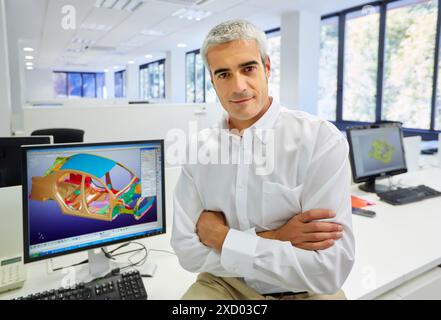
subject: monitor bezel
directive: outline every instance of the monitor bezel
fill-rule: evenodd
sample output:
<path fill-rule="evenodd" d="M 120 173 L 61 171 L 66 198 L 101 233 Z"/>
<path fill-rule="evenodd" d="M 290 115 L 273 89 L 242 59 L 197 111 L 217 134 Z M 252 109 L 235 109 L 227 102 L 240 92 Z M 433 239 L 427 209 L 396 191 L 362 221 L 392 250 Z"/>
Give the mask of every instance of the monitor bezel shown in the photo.
<path fill-rule="evenodd" d="M 403 132 L 401 124 L 397 123 L 384 123 L 382 124 L 374 124 L 355 126 L 348 127 L 346 130 L 347 138 L 349 146 L 349 154 L 352 176 L 354 182 L 357 183 L 366 182 L 373 179 L 380 177 L 385 177 L 405 173 L 408 171 L 407 168 L 404 145 L 403 140 Z M 401 149 L 403 156 L 404 168 L 392 170 L 364 176 L 357 176 L 353 146 L 352 139 L 352 132 L 360 130 L 373 129 L 383 128 L 386 127 L 395 127 L 399 129 Z"/>
<path fill-rule="evenodd" d="M 165 180 L 164 142 L 164 139 L 156 139 L 154 140 L 143 140 L 129 141 L 107 142 L 85 143 L 70 143 L 56 144 L 44 146 L 45 149 L 57 149 L 69 147 L 93 147 L 119 145 L 134 144 L 159 143 L 161 150 L 161 160 L 162 206 L 162 230 L 142 235 L 125 238 L 70 250 L 36 257 L 30 257 L 29 250 L 29 238 L 28 195 L 28 189 L 27 178 L 28 174 L 27 169 L 27 152 L 34 149 L 40 149 L 42 146 L 35 145 L 22 147 L 22 203 L 23 225 L 23 262 L 26 264 L 81 252 L 125 242 L 146 238 L 167 233 L 166 231 Z"/>

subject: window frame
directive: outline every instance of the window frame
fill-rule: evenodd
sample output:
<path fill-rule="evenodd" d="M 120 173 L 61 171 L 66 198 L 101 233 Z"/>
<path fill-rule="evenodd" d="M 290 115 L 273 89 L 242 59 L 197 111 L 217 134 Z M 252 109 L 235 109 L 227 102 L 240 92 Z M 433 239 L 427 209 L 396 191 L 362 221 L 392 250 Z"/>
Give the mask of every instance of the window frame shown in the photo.
<path fill-rule="evenodd" d="M 384 72 L 385 45 L 386 31 L 387 5 L 391 3 L 403 1 L 404 0 L 385 0 L 381 1 L 374 1 L 353 7 L 340 11 L 321 16 L 322 21 L 328 19 L 338 17 L 338 45 L 336 103 L 336 121 L 330 121 L 341 130 L 345 130 L 349 126 L 370 124 L 372 122 L 352 121 L 347 121 L 343 120 L 343 108 L 344 60 L 346 15 L 361 10 L 366 6 L 371 6 L 378 7 L 380 16 L 379 23 L 379 37 L 378 54 L 377 77 L 375 118 L 376 122 L 381 121 L 383 94 Z M 403 128 L 404 136 L 421 135 L 423 140 L 438 140 L 437 136 L 441 131 L 435 130 L 436 112 L 436 104 L 440 47 L 441 25 L 441 0 L 433 0 L 438 2 L 434 59 L 434 67 L 432 81 L 432 90 L 430 120 L 430 129 Z"/>
<path fill-rule="evenodd" d="M 203 101 L 201 102 L 196 102 L 197 96 L 197 83 L 196 78 L 197 80 L 196 59 L 197 55 L 200 55 L 200 49 L 196 49 L 188 52 L 186 52 L 185 59 L 185 87 L 186 103 L 206 103 L 206 91 L 207 87 L 206 82 L 207 81 L 206 76 L 207 71 L 205 65 L 203 65 L 203 80 L 204 84 L 203 91 Z M 192 80 L 194 84 L 193 89 L 193 101 L 189 101 L 188 99 L 187 92 L 188 79 L 187 72 L 187 60 L 192 53 L 193 55 L 193 59 L 192 63 L 194 74 L 193 78 Z"/>

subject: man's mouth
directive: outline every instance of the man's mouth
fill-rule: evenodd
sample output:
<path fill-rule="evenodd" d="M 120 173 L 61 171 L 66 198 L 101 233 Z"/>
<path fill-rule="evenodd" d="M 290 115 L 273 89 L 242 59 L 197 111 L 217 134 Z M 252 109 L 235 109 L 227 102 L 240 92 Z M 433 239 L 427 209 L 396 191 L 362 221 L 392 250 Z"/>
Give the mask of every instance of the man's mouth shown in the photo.
<path fill-rule="evenodd" d="M 236 103 L 237 104 L 246 102 L 254 98 L 252 97 L 247 98 L 238 100 L 229 100 L 233 103 Z"/>

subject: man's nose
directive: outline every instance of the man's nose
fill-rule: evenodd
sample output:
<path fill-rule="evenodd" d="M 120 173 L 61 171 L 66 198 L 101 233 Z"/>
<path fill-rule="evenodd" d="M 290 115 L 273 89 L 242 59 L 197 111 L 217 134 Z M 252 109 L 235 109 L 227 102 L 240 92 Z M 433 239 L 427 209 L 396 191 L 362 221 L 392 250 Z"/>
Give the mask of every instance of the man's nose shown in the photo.
<path fill-rule="evenodd" d="M 241 93 L 244 91 L 246 91 L 247 87 L 246 79 L 242 76 L 240 75 L 236 75 L 238 76 L 234 77 L 233 90 L 234 92 Z"/>

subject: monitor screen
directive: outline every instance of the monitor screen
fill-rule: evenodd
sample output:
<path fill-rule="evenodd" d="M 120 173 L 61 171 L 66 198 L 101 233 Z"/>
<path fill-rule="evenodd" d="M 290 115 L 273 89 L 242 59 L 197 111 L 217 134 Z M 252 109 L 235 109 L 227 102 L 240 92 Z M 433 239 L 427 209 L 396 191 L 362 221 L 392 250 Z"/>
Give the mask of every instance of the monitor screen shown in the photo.
<path fill-rule="evenodd" d="M 396 174 L 407 171 L 406 167 L 403 144 L 401 126 L 397 124 L 385 124 L 381 125 L 375 125 L 349 128 L 347 131 L 347 136 L 350 146 L 350 153 L 353 176 L 355 182 L 365 181 L 364 178 L 376 176 L 380 176 L 390 174 Z"/>
<path fill-rule="evenodd" d="M 53 143 L 53 136 L 23 136 L 21 137 L 0 137 L 0 187 L 8 187 L 20 185 L 22 184 L 22 177 L 21 172 L 22 168 L 21 163 L 21 145 L 28 145 L 49 144 Z"/>
<path fill-rule="evenodd" d="M 26 182 L 23 187 L 24 258 L 25 263 L 145 237 L 165 233 L 164 163 L 163 158 L 163 140 L 109 143 L 56 145 L 48 147 L 24 147 L 23 152 L 23 171 Z"/>

